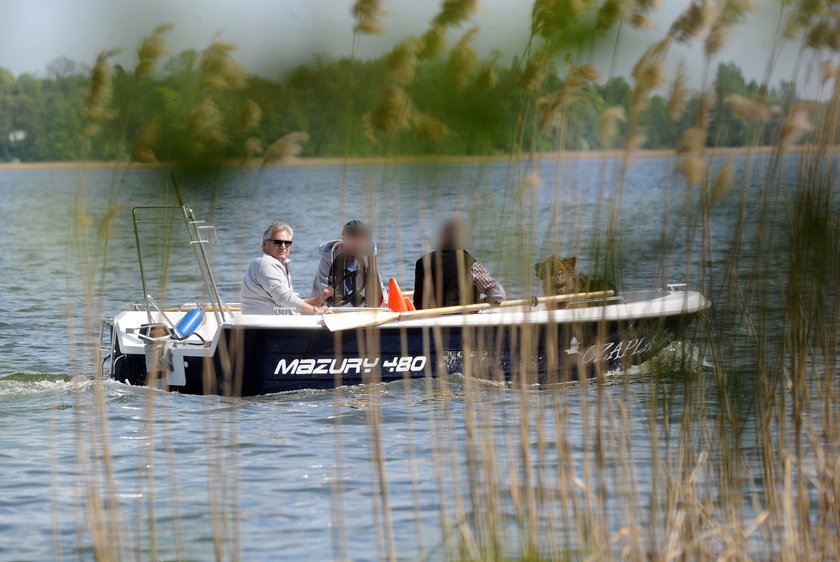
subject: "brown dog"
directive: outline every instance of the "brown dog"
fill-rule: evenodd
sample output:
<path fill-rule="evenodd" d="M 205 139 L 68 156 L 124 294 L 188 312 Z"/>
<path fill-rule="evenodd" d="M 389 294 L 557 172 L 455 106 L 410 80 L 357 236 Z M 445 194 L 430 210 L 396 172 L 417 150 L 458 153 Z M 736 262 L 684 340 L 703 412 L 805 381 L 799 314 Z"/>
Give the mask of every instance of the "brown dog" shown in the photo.
<path fill-rule="evenodd" d="M 595 291 L 615 290 L 613 284 L 604 280 L 590 278 L 582 274 L 575 269 L 576 257 L 564 258 L 558 258 L 553 254 L 551 257 L 534 265 L 536 276 L 543 281 L 543 288 L 545 296 L 550 296 Z M 556 308 L 566 308 L 566 304 L 561 304 Z"/>
<path fill-rule="evenodd" d="M 537 277 L 543 281 L 544 295 L 549 296 L 578 293 L 582 291 L 585 285 L 585 279 L 580 273 L 575 270 L 576 261 L 576 257 L 558 259 L 554 254 L 551 257 L 539 263 L 535 264 L 535 272 Z"/>

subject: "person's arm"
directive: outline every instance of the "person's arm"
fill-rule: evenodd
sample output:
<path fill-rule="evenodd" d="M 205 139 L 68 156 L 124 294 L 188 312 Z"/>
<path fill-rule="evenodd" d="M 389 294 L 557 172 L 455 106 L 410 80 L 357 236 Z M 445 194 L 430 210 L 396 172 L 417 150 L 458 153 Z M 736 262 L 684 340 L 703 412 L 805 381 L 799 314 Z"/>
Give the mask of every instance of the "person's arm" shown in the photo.
<path fill-rule="evenodd" d="M 305 299 L 303 306 L 297 311 L 302 314 L 319 314 L 327 311 L 328 306 L 320 302 L 319 304 L 320 297 L 315 298 Z"/>
<path fill-rule="evenodd" d="M 260 269 L 261 278 L 260 283 L 270 296 L 276 306 L 292 308 L 301 313 L 312 313 L 313 306 L 308 302 L 316 299 L 309 299 L 305 300 L 298 295 L 293 289 L 287 272 L 282 264 L 274 264 L 265 260 Z"/>
<path fill-rule="evenodd" d="M 505 291 L 501 285 L 489 272 L 481 263 L 476 261 L 473 264 L 470 269 L 473 284 L 479 291 L 485 295 L 485 301 L 494 305 L 498 305 L 506 299 Z"/>
<path fill-rule="evenodd" d="M 329 274 L 332 263 L 332 252 L 328 250 L 327 251 L 323 245 L 319 248 L 320 254 L 318 270 L 314 278 L 310 296 L 314 298 L 321 295 L 322 291 L 329 286 Z"/>

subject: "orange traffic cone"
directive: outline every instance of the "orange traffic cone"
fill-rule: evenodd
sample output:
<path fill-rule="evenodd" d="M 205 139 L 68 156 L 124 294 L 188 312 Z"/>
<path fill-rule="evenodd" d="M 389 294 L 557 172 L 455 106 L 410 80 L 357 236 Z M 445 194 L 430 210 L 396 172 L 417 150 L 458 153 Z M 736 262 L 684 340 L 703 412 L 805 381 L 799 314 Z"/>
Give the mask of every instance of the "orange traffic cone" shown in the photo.
<path fill-rule="evenodd" d="M 415 311 L 416 309 L 413 303 L 409 297 L 403 297 L 405 302 L 406 310 L 407 311 Z"/>
<path fill-rule="evenodd" d="M 395 279 L 392 277 L 389 278 L 388 307 L 394 312 L 406 312 L 407 310 L 405 300 Z"/>

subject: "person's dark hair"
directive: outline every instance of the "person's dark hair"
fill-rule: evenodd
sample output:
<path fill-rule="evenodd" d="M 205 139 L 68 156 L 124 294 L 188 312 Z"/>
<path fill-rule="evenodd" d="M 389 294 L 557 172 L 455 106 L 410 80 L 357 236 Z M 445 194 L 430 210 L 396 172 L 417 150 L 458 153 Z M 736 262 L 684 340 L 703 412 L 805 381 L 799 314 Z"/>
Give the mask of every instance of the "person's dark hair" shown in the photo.
<path fill-rule="evenodd" d="M 359 220 L 355 219 L 347 222 L 344 226 L 342 230 L 342 235 L 353 235 L 370 234 L 371 232 L 370 228 L 363 222 Z"/>

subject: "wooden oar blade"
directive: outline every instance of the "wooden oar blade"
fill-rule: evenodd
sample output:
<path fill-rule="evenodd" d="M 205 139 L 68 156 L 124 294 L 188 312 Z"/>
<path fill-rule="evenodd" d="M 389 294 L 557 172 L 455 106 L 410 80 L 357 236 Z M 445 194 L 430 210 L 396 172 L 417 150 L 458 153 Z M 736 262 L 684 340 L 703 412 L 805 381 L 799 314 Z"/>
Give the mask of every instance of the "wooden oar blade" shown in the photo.
<path fill-rule="evenodd" d="M 324 325 L 332 332 L 377 326 L 390 322 L 399 318 L 401 314 L 385 310 L 381 310 L 373 309 L 371 310 L 365 310 L 349 312 L 339 312 L 323 315 Z"/>

